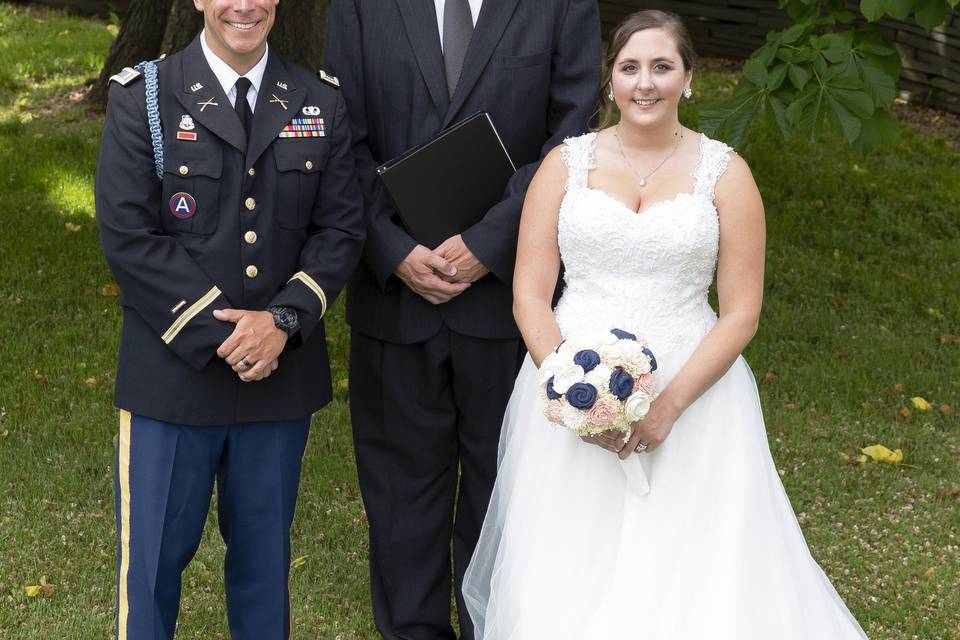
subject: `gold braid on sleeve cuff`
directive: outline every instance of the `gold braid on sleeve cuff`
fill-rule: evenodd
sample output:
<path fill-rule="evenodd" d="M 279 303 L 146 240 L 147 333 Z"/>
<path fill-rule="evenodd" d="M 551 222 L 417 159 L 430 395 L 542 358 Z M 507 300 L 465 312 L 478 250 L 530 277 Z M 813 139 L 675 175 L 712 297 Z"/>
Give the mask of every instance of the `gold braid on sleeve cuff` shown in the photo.
<path fill-rule="evenodd" d="M 321 303 L 321 311 L 320 318 L 324 316 L 327 309 L 327 299 L 323 290 L 311 276 L 301 270 L 295 274 L 288 282 L 298 280 L 314 293 L 317 296 Z"/>
<path fill-rule="evenodd" d="M 161 337 L 165 344 L 170 344 L 187 324 L 191 320 L 221 295 L 221 290 L 215 286 L 177 317 L 173 323 Z"/>

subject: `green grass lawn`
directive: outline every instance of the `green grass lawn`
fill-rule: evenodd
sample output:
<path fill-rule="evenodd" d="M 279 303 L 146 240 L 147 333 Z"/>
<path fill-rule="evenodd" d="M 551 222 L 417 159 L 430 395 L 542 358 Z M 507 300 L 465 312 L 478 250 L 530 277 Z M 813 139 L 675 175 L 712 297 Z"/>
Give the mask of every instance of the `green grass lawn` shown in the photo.
<path fill-rule="evenodd" d="M 897 146 L 857 158 L 833 138 L 814 145 L 782 142 L 761 124 L 750 147 L 744 150 L 765 199 L 768 227 L 766 297 L 760 332 L 745 353 L 759 381 L 773 455 L 813 553 L 873 640 L 960 639 L 960 488 L 960 419 L 950 408 L 960 406 L 960 286 L 960 151 L 937 136 L 905 130 Z M 112 473 L 117 416 L 111 402 L 120 315 L 97 240 L 92 191 L 101 116 L 77 102 L 79 87 L 96 73 L 113 37 L 110 25 L 0 3 L 0 304 L 0 620 L 0 638 L 111 638 L 113 630 L 115 548 Z M 293 531 L 292 612 L 295 639 L 375 638 L 366 583 L 366 521 L 355 478 L 346 393 L 347 335 L 340 300 L 328 317 L 336 394 L 334 403 L 316 416 L 305 461 L 298 515 Z M 212 515 L 202 547 L 186 573 L 178 639 L 227 638 L 222 582 L 222 546 Z M 716 64 L 694 80 L 695 95 L 684 120 L 695 125 L 695 111 L 729 89 L 733 76 Z M 904 452 L 903 464 L 843 464 L 840 454 L 878 443 Z M 932 411 L 919 411 L 910 400 L 917 395 L 932 403 Z M 25 589 L 44 578 L 49 586 L 31 597 Z"/>

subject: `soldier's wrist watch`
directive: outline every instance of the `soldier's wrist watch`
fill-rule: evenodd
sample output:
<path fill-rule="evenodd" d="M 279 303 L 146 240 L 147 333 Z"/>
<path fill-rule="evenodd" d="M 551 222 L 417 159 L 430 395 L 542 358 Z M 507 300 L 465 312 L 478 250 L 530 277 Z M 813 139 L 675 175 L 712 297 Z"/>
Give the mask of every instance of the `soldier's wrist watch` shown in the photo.
<path fill-rule="evenodd" d="M 282 306 L 272 306 L 267 309 L 272 313 L 274 321 L 276 327 L 286 332 L 288 337 L 292 337 L 300 330 L 300 325 L 298 315 L 296 310 L 290 307 Z"/>

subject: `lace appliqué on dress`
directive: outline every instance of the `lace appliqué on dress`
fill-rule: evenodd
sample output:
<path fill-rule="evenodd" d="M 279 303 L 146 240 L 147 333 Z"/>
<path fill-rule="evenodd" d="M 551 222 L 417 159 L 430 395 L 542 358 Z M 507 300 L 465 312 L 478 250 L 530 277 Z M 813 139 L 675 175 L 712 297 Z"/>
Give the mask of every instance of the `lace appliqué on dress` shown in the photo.
<path fill-rule="evenodd" d="M 588 172 L 595 168 L 594 159 L 594 143 L 597 133 L 592 132 L 575 137 L 565 139 L 560 152 L 561 158 L 568 172 L 568 179 L 565 187 L 567 191 L 586 187 L 588 182 Z"/>

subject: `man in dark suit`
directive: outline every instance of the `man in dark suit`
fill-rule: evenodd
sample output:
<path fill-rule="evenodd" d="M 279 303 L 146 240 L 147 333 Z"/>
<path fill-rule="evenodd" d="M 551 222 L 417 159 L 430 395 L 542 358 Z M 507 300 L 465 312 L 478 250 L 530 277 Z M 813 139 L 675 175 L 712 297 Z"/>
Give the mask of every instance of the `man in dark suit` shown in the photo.
<path fill-rule="evenodd" d="M 370 565 L 374 613 L 379 630 L 387 640 L 432 640 L 456 637 L 450 623 L 450 544 L 452 535 L 456 590 L 463 638 L 473 638 L 459 588 L 477 538 L 495 477 L 500 424 L 524 350 L 512 316 L 511 289 L 519 219 L 525 191 L 544 154 L 567 137 L 587 130 L 596 101 L 600 67 L 599 23 L 596 0 L 333 0 L 328 30 L 327 66 L 343 79 L 364 199 L 368 238 L 361 265 L 350 280 L 347 311 L 352 330 L 350 398 L 359 478 L 370 525 Z M 518 169 L 503 198 L 479 223 L 433 248 L 421 246 L 406 233 L 375 174 L 375 167 L 426 141 L 446 127 L 481 110 L 489 113 Z"/>
<path fill-rule="evenodd" d="M 277 0 L 194 0 L 204 15 L 204 30 L 188 48 L 160 62 L 127 69 L 112 79 L 96 181 L 97 218 L 104 254 L 122 292 L 123 322 L 115 400 L 121 412 L 116 483 L 118 546 L 117 639 L 174 638 L 183 570 L 197 550 L 216 481 L 220 530 L 226 543 L 225 578 L 230 634 L 234 640 L 288 638 L 290 534 L 310 416 L 332 398 L 322 317 L 360 258 L 364 227 L 344 102 L 335 78 L 297 68 L 267 49 L 266 38 L 273 23 Z"/>

